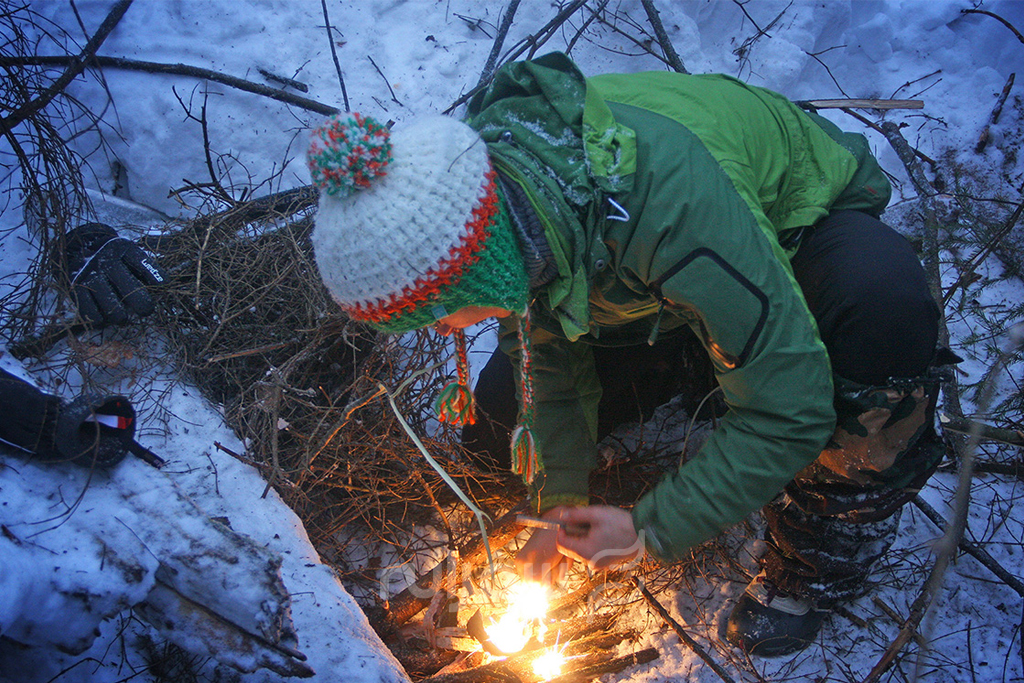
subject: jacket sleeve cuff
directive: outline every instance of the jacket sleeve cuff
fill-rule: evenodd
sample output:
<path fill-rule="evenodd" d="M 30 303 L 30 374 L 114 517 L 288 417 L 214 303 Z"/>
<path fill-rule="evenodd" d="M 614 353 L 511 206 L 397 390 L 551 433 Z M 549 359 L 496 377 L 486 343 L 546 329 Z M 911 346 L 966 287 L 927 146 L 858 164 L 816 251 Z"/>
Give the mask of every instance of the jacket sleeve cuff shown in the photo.
<path fill-rule="evenodd" d="M 673 559 L 666 544 L 667 539 L 663 538 L 656 525 L 656 510 L 645 497 L 638 502 L 631 512 L 634 527 L 647 552 L 660 561 L 667 562 Z"/>
<path fill-rule="evenodd" d="M 583 506 L 589 504 L 589 476 L 587 471 L 550 469 L 544 471 L 541 481 L 535 486 L 531 488 L 531 498 L 532 506 L 537 512 L 542 513 L 554 507 L 561 506 Z"/>

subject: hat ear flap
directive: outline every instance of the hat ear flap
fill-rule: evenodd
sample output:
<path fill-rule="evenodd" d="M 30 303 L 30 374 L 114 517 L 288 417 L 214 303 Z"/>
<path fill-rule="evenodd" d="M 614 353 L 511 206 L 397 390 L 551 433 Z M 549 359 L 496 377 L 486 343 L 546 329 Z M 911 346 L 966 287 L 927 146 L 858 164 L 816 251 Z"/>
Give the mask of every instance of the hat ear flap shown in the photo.
<path fill-rule="evenodd" d="M 468 362 L 465 335 L 462 329 L 452 332 L 456 347 L 456 357 L 457 379 L 444 387 L 435 400 L 434 407 L 440 421 L 459 426 L 475 424 L 475 402 L 470 385 Z"/>

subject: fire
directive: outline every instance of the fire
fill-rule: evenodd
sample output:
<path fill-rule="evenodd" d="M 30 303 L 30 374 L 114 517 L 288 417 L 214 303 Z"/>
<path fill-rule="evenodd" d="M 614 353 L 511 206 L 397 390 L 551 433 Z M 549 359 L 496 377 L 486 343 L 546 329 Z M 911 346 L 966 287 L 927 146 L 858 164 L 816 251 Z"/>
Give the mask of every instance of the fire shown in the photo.
<path fill-rule="evenodd" d="M 553 649 L 538 657 L 533 664 L 533 670 L 535 675 L 544 680 L 553 678 L 561 674 L 562 667 L 565 663 L 565 659 L 562 653 Z"/>
<path fill-rule="evenodd" d="M 507 611 L 498 621 L 487 628 L 487 634 L 492 643 L 503 652 L 514 653 L 523 649 L 529 640 L 534 622 L 543 619 L 549 607 L 549 588 L 542 583 L 522 581 L 509 590 Z"/>

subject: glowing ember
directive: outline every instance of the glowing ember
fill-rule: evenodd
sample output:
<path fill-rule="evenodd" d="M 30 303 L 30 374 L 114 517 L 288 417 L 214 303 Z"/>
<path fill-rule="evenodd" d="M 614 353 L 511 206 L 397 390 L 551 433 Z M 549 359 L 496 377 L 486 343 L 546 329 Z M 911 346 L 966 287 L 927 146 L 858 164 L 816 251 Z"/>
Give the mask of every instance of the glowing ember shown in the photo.
<path fill-rule="evenodd" d="M 561 652 L 552 650 L 542 655 L 535 660 L 533 664 L 534 674 L 540 678 L 545 680 L 553 678 L 560 675 L 565 659 Z"/>
<path fill-rule="evenodd" d="M 514 653 L 523 649 L 530 638 L 532 622 L 543 618 L 547 611 L 549 602 L 549 590 L 547 586 L 538 582 L 527 582 L 523 581 L 510 589 L 508 597 L 508 609 L 500 619 L 486 629 L 490 641 L 503 652 Z"/>

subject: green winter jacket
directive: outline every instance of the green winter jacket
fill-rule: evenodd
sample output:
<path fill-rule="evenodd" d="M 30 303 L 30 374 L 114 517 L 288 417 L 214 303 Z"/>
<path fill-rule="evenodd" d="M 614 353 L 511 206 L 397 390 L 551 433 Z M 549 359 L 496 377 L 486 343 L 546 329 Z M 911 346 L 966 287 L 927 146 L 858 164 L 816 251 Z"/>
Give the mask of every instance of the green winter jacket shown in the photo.
<path fill-rule="evenodd" d="M 804 113 L 781 96 L 722 75 L 691 76 L 661 72 L 585 77 L 565 55 L 555 53 L 530 62 L 511 63 L 499 70 L 491 86 L 471 100 L 466 121 L 484 137 L 496 168 L 525 192 L 543 224 L 558 267 L 558 278 L 534 292 L 532 348 L 536 438 L 544 473 L 534 492 L 540 509 L 588 501 L 588 473 L 595 467 L 596 408 L 601 392 L 593 366 L 591 345 L 637 344 L 686 324 L 699 335 L 710 355 L 729 410 L 697 455 L 668 475 L 633 508 L 634 524 L 653 553 L 672 560 L 762 506 L 819 454 L 834 428 L 833 385 L 828 357 L 789 265 L 802 227 L 813 225 L 832 210 L 849 207 L 878 215 L 888 202 L 890 188 L 861 136 L 843 133 L 825 120 Z M 514 324 L 503 326 L 502 347 L 517 356 Z"/>

